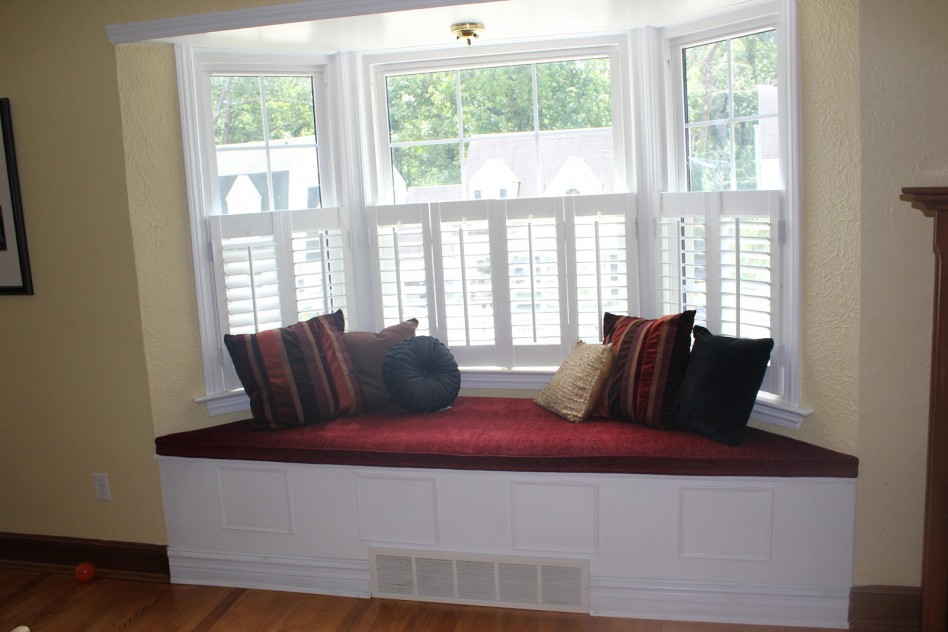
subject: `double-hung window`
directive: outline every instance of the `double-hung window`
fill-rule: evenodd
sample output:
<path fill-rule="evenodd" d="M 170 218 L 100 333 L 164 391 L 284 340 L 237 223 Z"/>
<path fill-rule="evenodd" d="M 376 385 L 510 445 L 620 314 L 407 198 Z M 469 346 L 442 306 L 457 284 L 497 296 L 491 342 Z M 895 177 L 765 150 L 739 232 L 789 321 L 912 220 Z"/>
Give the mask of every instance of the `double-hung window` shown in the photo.
<path fill-rule="evenodd" d="M 377 308 L 385 326 L 413 316 L 420 319 L 419 331 L 444 339 L 463 367 L 527 368 L 557 366 L 578 339 L 599 340 L 602 311 L 627 311 L 636 294 L 635 247 L 630 230 L 634 216 L 634 200 L 626 190 L 621 129 L 625 110 L 620 97 L 625 48 L 617 42 L 575 49 L 513 54 L 485 58 L 373 64 L 380 200 L 389 203 L 368 209 L 373 250 L 378 253 L 376 269 Z"/>
<path fill-rule="evenodd" d="M 774 401 L 793 400 L 794 323 L 789 264 L 794 266 L 787 228 L 795 201 L 789 124 L 792 118 L 787 75 L 788 35 L 780 20 L 774 16 L 761 18 L 736 26 L 722 27 L 669 38 L 667 49 L 670 70 L 668 80 L 674 100 L 669 135 L 673 159 L 668 180 L 673 186 L 657 198 L 660 309 L 666 314 L 694 308 L 697 322 L 715 333 L 751 338 L 773 337 L 776 344 L 761 391 Z M 772 420 L 782 422 L 779 410 Z"/>
<path fill-rule="evenodd" d="M 322 66 L 309 60 L 261 65 L 240 63 L 225 54 L 196 51 L 178 63 L 193 94 L 195 124 L 193 128 L 191 187 L 192 221 L 205 362 L 205 376 L 209 393 L 226 393 L 241 388 L 222 343 L 224 334 L 251 333 L 292 323 L 348 306 L 347 255 L 344 245 L 342 209 L 332 206 L 334 200 L 328 148 L 323 123 L 327 101 Z M 220 404 L 222 409 L 244 405 L 239 396 L 233 402 Z"/>

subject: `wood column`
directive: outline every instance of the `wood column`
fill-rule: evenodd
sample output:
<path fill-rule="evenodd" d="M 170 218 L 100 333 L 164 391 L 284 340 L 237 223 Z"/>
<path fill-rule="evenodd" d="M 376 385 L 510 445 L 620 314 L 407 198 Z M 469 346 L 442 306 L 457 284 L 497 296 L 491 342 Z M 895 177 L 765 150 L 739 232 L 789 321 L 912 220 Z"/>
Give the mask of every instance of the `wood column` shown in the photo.
<path fill-rule="evenodd" d="M 929 187 L 925 188 L 903 188 L 901 198 L 934 218 L 934 249 L 936 257 L 930 403 L 922 580 L 922 632 L 945 632 L 948 627 L 948 268 L 948 187 Z"/>

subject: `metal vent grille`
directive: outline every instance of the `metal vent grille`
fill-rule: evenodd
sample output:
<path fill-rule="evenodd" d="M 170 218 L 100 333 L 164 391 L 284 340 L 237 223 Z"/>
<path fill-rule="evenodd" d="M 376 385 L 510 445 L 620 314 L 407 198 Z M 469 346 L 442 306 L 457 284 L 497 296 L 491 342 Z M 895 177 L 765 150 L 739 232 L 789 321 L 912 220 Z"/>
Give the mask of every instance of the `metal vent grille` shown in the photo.
<path fill-rule="evenodd" d="M 387 598 L 574 612 L 588 612 L 588 560 L 556 559 L 369 548 L 373 596 Z"/>

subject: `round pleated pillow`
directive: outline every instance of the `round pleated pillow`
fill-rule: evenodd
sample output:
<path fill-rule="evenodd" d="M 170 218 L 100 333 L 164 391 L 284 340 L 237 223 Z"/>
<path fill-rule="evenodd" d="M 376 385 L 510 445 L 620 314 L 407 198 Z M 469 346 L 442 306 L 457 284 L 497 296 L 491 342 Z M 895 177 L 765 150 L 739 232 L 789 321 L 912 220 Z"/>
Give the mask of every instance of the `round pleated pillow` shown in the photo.
<path fill-rule="evenodd" d="M 418 413 L 427 413 L 443 409 L 453 403 L 460 389 L 460 374 L 457 363 L 449 349 L 437 339 L 430 336 L 418 336 L 404 340 L 392 348 L 385 357 L 383 364 L 383 380 L 389 395 L 396 405 L 408 411 Z"/>

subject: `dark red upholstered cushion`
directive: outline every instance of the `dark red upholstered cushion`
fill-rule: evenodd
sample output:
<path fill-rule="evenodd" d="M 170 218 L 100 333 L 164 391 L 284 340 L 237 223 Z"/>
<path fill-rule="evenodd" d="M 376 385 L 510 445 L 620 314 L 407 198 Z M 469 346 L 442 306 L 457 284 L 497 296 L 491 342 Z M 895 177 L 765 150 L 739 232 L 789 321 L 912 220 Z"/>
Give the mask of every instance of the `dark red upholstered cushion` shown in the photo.
<path fill-rule="evenodd" d="M 856 478 L 859 461 L 854 457 L 751 428 L 740 447 L 727 446 L 690 431 L 661 429 L 609 419 L 592 419 L 582 424 L 574 424 L 535 405 L 530 399 L 457 397 L 451 409 L 429 414 L 370 413 L 336 419 L 274 433 L 251 431 L 249 420 L 174 434 L 155 439 L 158 455 L 225 459 L 374 466 L 509 471 L 614 473 L 719 476 L 818 477 Z"/>

